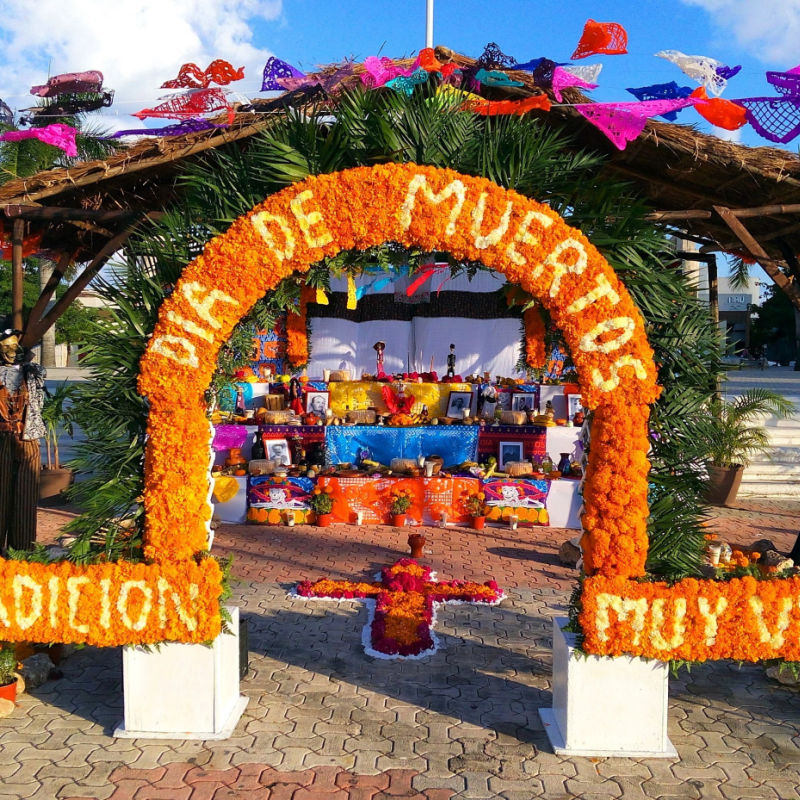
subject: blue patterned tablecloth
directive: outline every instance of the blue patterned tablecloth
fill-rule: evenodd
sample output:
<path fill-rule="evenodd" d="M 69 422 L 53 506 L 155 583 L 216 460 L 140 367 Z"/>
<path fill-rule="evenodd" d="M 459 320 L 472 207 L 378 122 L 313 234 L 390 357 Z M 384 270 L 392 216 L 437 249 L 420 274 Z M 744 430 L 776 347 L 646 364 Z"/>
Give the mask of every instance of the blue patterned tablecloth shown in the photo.
<path fill-rule="evenodd" d="M 356 463 L 360 449 L 368 450 L 372 459 L 388 466 L 393 458 L 412 458 L 416 460 L 421 456 L 440 455 L 446 466 L 476 459 L 479 426 L 432 426 L 401 428 L 374 426 L 329 426 L 325 427 L 326 458 L 329 464 Z"/>

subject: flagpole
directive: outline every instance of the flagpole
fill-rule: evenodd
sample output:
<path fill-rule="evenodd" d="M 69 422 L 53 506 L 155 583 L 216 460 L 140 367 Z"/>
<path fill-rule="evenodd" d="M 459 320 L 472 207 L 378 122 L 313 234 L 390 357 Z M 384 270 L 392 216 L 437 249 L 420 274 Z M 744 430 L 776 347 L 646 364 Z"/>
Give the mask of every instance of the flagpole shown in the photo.
<path fill-rule="evenodd" d="M 426 48 L 433 48 L 433 31 L 434 9 L 434 0 L 426 0 Z"/>

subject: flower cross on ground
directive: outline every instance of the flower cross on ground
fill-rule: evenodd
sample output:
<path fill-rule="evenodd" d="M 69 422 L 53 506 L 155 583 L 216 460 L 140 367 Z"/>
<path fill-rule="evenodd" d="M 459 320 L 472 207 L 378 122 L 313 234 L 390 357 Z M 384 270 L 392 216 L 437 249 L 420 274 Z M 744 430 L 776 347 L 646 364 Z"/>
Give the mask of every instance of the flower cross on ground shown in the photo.
<path fill-rule="evenodd" d="M 497 604 L 506 596 L 493 579 L 482 584 L 465 581 L 436 581 L 430 568 L 404 557 L 390 567 L 382 568 L 380 580 L 372 583 L 330 580 L 323 578 L 314 582 L 302 581 L 296 588 L 297 595 L 307 599 L 359 599 L 372 600 L 370 619 L 365 629 L 369 631 L 371 646 L 363 639 L 368 654 L 384 657 L 408 657 L 430 655 L 437 650 L 432 628 L 435 617 L 435 604 L 449 602 Z"/>

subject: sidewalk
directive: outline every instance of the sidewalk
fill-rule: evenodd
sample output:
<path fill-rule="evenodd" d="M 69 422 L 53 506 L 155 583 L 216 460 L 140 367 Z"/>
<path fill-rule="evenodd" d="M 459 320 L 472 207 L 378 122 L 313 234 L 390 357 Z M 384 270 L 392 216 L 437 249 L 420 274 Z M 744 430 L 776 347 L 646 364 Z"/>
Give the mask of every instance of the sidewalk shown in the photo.
<path fill-rule="evenodd" d="M 0 721 L 0 798 L 85 798 L 198 800 L 244 798 L 283 800 L 390 798 L 549 798 L 800 798 L 800 695 L 768 680 L 761 666 L 720 663 L 701 665 L 671 680 L 669 732 L 681 760 L 560 758 L 552 754 L 536 708 L 550 705 L 551 617 L 563 614 L 577 573 L 557 562 L 558 545 L 574 533 L 545 528 L 513 532 L 498 528 L 479 533 L 463 528 L 427 529 L 426 559 L 442 578 L 497 579 L 509 595 L 499 607 L 464 606 L 439 608 L 436 630 L 443 647 L 430 659 L 401 663 L 365 657 L 359 641 L 366 614 L 359 603 L 316 603 L 286 598 L 286 589 L 302 577 L 365 577 L 406 552 L 403 533 L 390 527 L 303 529 L 225 526 L 217 531 L 215 551 L 236 556 L 234 598 L 248 622 L 251 669 L 241 688 L 251 701 L 232 738 L 222 742 L 167 740 L 114 740 L 109 734 L 122 716 L 121 651 L 84 648 L 63 662 L 64 677 L 23 696 L 15 715 Z M 711 527 L 742 546 L 767 537 L 788 550 L 800 525 L 800 502 L 749 503 L 715 512 Z M 68 512 L 55 509 L 40 512 L 42 531 L 51 536 Z"/>

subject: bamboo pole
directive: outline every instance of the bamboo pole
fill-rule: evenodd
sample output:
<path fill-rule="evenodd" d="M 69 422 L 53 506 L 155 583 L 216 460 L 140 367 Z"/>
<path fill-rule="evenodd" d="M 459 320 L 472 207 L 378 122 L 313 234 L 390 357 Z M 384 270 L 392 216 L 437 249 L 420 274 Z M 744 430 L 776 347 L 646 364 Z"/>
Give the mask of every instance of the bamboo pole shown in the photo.
<path fill-rule="evenodd" d="M 25 222 L 20 219 L 15 219 L 12 226 L 12 327 L 18 330 L 22 330 L 23 320 L 23 290 L 24 286 L 23 261 L 23 243 Z"/>

